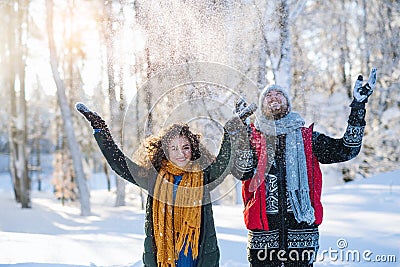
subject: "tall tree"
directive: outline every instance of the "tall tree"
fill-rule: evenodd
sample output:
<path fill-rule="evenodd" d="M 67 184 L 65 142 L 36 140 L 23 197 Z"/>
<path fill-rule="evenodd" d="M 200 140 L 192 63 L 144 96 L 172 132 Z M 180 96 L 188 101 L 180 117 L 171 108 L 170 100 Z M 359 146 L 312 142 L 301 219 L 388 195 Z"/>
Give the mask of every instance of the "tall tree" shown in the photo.
<path fill-rule="evenodd" d="M 368 12 L 369 12 L 367 8 L 366 0 L 361 0 L 362 2 L 362 13 L 361 20 L 362 38 L 359 38 L 359 40 L 363 40 L 363 45 L 360 45 L 360 47 L 363 47 L 363 54 L 361 58 L 362 60 L 362 68 L 363 73 L 367 73 L 369 71 L 370 61 L 370 49 L 369 42 L 370 40 L 367 31 L 367 26 Z"/>
<path fill-rule="evenodd" d="M 114 1 L 106 1 L 104 4 L 104 11 L 105 23 L 104 32 L 106 44 L 107 71 L 108 81 L 108 93 L 110 102 L 111 130 L 113 133 L 114 140 L 122 146 L 122 119 L 125 105 L 124 103 L 123 80 L 122 71 L 124 65 L 120 66 L 119 72 L 120 76 L 116 78 L 118 66 L 115 61 L 115 51 L 116 49 L 114 39 L 118 36 L 117 33 L 122 29 L 120 24 L 122 18 L 115 20 L 117 16 L 113 11 L 113 5 Z M 116 188 L 116 197 L 115 206 L 125 206 L 125 182 L 122 178 L 115 174 Z M 119 87 L 119 101 L 117 98 L 116 88 L 118 83 Z M 120 3 L 119 13 L 122 13 L 122 4 Z M 123 61 L 118 63 L 123 64 Z"/>
<path fill-rule="evenodd" d="M 71 112 L 65 92 L 65 86 L 63 80 L 62 80 L 58 71 L 58 60 L 56 52 L 53 29 L 53 0 L 46 0 L 47 21 L 47 29 L 49 46 L 50 56 L 50 62 L 53 75 L 57 89 L 57 96 L 64 124 L 64 129 L 66 136 L 69 149 L 71 154 L 79 192 L 79 197 L 81 205 L 81 215 L 86 216 L 91 214 L 89 191 L 86 182 L 85 174 L 84 174 L 80 149 L 75 135 Z"/>
<path fill-rule="evenodd" d="M 347 94 L 350 100 L 353 94 L 351 83 L 351 74 L 350 76 L 352 64 L 350 60 L 348 38 L 348 22 L 346 19 L 347 15 L 339 15 L 340 27 L 339 41 L 340 43 L 340 59 L 338 63 L 338 67 L 340 74 L 342 87 L 347 89 Z M 339 8 L 340 12 L 339 14 L 346 14 L 347 10 L 347 4 L 348 4 L 346 0 L 342 0 L 340 4 L 341 8 Z"/>
<path fill-rule="evenodd" d="M 9 134 L 10 156 L 10 172 L 12 176 L 14 190 L 16 201 L 21 203 L 22 208 L 31 208 L 30 183 L 28 168 L 27 137 L 27 107 L 25 93 L 26 88 L 25 78 L 25 74 L 27 50 L 27 24 L 29 2 L 25 0 L 23 1 L 18 1 L 8 6 L 9 15 L 9 56 L 8 60 L 11 67 L 9 70 L 8 81 L 10 96 L 10 113 Z"/>
<path fill-rule="evenodd" d="M 274 82 L 286 88 L 290 88 L 292 76 L 291 73 L 291 41 L 290 28 L 289 5 L 287 0 L 278 0 L 276 1 L 270 1 L 265 4 L 265 8 L 262 24 L 262 34 L 264 43 L 262 46 L 266 51 L 261 51 L 259 65 L 259 73 L 258 77 L 259 83 L 264 86 L 266 73 L 267 58 L 264 53 L 268 56 L 274 77 Z"/>

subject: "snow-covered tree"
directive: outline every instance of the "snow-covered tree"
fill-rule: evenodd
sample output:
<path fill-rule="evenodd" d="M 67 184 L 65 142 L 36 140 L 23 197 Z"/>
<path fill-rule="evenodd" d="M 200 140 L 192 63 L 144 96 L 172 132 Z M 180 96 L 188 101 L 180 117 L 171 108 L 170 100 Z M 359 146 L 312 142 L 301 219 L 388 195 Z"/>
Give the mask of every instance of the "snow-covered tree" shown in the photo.
<path fill-rule="evenodd" d="M 8 74 L 6 78 L 6 82 L 9 92 L 10 107 L 9 118 L 9 140 L 10 162 L 10 172 L 12 177 L 14 190 L 16 201 L 21 203 L 22 208 L 31 208 L 30 183 L 28 171 L 28 162 L 27 139 L 28 132 L 27 119 L 26 86 L 26 67 L 27 45 L 27 31 L 28 13 L 29 1 L 17 1 L 19 2 L 10 1 L 6 7 L 8 14 L 7 18 L 9 23 L 8 30 L 8 39 L 6 51 L 8 55 L 5 59 L 9 67 L 6 71 Z"/>
<path fill-rule="evenodd" d="M 65 86 L 64 82 L 61 78 L 58 68 L 58 58 L 54 39 L 53 24 L 53 0 L 46 0 L 47 18 L 47 29 L 49 42 L 50 60 L 51 67 L 54 79 L 56 84 L 58 101 L 63 119 L 63 127 L 72 159 L 79 193 L 79 198 L 81 205 L 81 215 L 86 216 L 91 214 L 89 192 L 83 168 L 81 154 L 75 134 L 72 119 L 71 109 L 70 109 L 65 91 Z"/>

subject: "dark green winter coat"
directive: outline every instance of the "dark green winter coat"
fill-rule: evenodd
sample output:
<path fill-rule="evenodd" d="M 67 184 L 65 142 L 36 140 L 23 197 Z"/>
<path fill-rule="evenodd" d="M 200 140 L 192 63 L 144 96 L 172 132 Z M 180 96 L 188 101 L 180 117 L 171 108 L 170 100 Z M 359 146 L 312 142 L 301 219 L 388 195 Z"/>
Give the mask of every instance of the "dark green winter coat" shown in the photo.
<path fill-rule="evenodd" d="M 152 204 L 153 198 L 152 198 L 155 181 L 157 174 L 156 170 L 149 170 L 139 166 L 126 157 L 118 147 L 113 140 L 107 129 L 95 133 L 94 136 L 102 152 L 112 169 L 120 176 L 126 180 L 147 190 L 149 194 L 146 207 L 145 230 L 146 235 L 144 245 L 143 263 L 148 267 L 157 267 L 155 242 L 153 236 Z M 220 184 L 228 173 L 234 168 L 235 164 L 231 164 L 231 144 L 229 135 L 225 132 L 219 153 L 213 163 L 204 170 L 204 187 L 202 213 L 201 230 L 199 244 L 199 253 L 197 263 L 197 267 L 208 267 L 219 266 L 220 253 L 218 247 L 210 195 L 210 191 Z M 253 170 L 242 175 L 243 179 L 251 178 L 253 174 Z"/>

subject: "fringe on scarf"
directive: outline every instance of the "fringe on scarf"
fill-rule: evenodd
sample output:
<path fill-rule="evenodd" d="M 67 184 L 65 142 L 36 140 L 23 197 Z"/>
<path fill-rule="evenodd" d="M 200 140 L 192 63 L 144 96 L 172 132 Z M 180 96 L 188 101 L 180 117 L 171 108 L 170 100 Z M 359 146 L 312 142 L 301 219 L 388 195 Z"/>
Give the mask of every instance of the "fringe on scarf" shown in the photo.
<path fill-rule="evenodd" d="M 157 251 L 157 265 L 160 267 L 170 267 L 175 266 L 175 262 L 178 258 L 180 252 L 185 244 L 184 252 L 186 256 L 190 245 L 193 259 L 198 258 L 198 252 L 201 221 L 201 209 L 203 193 L 203 171 L 197 166 L 191 166 L 189 170 L 181 170 L 169 162 L 164 162 L 156 180 L 153 204 L 153 223 L 154 235 Z M 174 179 L 176 175 L 182 176 L 174 201 L 173 197 Z"/>

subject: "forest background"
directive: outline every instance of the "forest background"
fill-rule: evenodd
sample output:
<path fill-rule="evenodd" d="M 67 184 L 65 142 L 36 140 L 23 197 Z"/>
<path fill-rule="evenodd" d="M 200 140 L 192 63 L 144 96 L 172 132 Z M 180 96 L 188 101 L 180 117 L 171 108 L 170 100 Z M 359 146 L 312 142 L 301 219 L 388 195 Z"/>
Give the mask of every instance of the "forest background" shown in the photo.
<path fill-rule="evenodd" d="M 137 116 L 142 116 L 159 98 L 155 97 L 157 88 L 142 87 L 147 81 L 162 71 L 190 62 L 210 62 L 227 66 L 241 73 L 254 82 L 258 94 L 265 86 L 276 83 L 290 89 L 294 109 L 306 118 L 307 124 L 315 122 L 315 129 L 331 136 L 341 137 L 345 130 L 354 83 L 360 73 L 367 77 L 372 66 L 378 69 L 377 88 L 367 104 L 365 137 L 360 155 L 350 162 L 324 167 L 326 186 L 367 178 L 373 175 L 398 169 L 400 150 L 399 138 L 400 128 L 400 49 L 400 3 L 394 0 L 350 1 L 286 0 L 266 1 L 250 0 L 192 1 L 174 0 L 169 1 L 119 0 L 108 1 L 62 0 L 2 0 L 0 4 L 0 141 L 0 172 L 9 173 L 16 201 L 24 208 L 31 207 L 31 190 L 40 190 L 43 179 L 51 179 L 56 197 L 63 201 L 80 200 L 82 215 L 90 215 L 90 187 L 87 182 L 94 173 L 103 173 L 109 189 L 115 184 L 115 206 L 125 206 L 126 184 L 109 170 L 91 135 L 91 127 L 74 110 L 75 102 L 83 102 L 104 116 L 117 142 L 123 144 L 125 112 L 135 106 Z M 240 203 L 240 191 L 233 179 L 227 179 L 224 191 L 218 201 Z M 160 124 L 159 120 L 166 120 L 160 114 L 172 106 L 164 95 L 166 101 L 153 110 L 150 126 Z M 138 142 L 145 137 L 138 128 L 143 126 L 133 121 L 131 127 L 138 134 L 133 134 L 130 142 Z M 215 143 L 219 141 L 218 131 L 202 133 Z"/>

